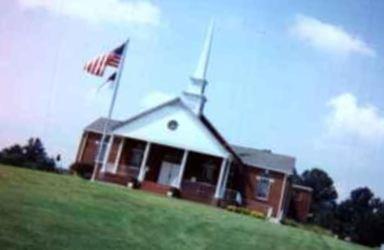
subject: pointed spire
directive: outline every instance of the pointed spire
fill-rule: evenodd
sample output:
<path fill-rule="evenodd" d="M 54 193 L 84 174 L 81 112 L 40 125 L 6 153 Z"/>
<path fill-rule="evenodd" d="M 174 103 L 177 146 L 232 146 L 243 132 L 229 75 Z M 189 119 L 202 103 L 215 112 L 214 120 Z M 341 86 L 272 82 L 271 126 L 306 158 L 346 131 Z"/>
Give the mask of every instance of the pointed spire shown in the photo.
<path fill-rule="evenodd" d="M 211 46 L 212 42 L 214 25 L 213 21 L 211 21 L 207 34 L 202 52 L 195 72 L 191 77 L 191 81 L 186 89 L 183 93 L 183 100 L 192 111 L 197 115 L 201 115 L 203 112 L 205 103 L 207 100 L 204 93 L 205 92 L 205 88 L 208 83 L 206 79 L 206 75 L 209 61 Z"/>
<path fill-rule="evenodd" d="M 206 74 L 209 62 L 211 47 L 213 35 L 214 27 L 214 22 L 212 19 L 207 33 L 206 38 L 203 49 L 201 53 L 197 67 L 192 77 L 193 79 L 200 80 L 206 80 Z"/>

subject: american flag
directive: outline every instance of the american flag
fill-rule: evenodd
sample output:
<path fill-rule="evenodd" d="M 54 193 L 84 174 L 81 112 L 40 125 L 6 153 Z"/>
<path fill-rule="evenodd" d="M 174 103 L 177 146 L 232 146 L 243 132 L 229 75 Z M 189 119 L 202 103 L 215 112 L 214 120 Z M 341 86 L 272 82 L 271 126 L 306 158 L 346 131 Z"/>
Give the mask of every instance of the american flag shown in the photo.
<path fill-rule="evenodd" d="M 122 56 L 126 43 L 122 44 L 122 45 L 110 52 L 97 57 L 87 62 L 84 67 L 84 70 L 89 73 L 98 76 L 103 76 L 104 73 L 107 66 L 112 66 L 110 67 L 118 68 L 122 58 Z"/>

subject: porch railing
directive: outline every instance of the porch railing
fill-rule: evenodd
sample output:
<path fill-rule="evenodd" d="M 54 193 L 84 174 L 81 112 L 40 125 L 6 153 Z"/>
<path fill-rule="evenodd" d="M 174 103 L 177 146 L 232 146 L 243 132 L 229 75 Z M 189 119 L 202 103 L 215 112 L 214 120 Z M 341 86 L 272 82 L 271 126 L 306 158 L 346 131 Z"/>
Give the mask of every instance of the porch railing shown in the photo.
<path fill-rule="evenodd" d="M 224 193 L 224 195 L 223 199 L 229 202 L 233 203 L 237 202 L 237 191 L 232 189 L 226 189 Z"/>
<path fill-rule="evenodd" d="M 208 183 L 199 182 L 195 182 L 184 180 L 183 179 L 182 186 L 182 192 L 187 194 L 190 195 L 197 196 L 203 198 L 212 198 L 215 192 L 215 188 L 217 188 L 213 185 Z"/>
<path fill-rule="evenodd" d="M 134 167 L 129 165 L 124 165 L 124 166 L 126 170 L 126 172 L 129 177 L 136 178 L 138 177 L 140 169 L 138 167 Z"/>
<path fill-rule="evenodd" d="M 137 177 L 139 173 L 139 168 L 137 167 L 132 166 L 128 165 L 119 165 L 116 170 L 116 174 L 114 171 L 115 171 L 115 167 L 114 164 L 108 163 L 106 166 L 105 172 L 111 174 L 115 174 L 121 176 L 126 176 L 128 177 L 137 178 Z"/>

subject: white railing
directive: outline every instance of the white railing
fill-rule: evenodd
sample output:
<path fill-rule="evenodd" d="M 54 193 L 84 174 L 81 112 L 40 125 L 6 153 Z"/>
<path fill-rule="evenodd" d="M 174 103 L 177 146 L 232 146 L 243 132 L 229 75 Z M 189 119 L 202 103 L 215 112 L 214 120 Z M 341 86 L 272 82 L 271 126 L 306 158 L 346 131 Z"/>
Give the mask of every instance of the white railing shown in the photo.
<path fill-rule="evenodd" d="M 105 168 L 105 170 L 103 171 L 110 173 L 114 173 L 115 168 L 114 170 L 114 164 L 112 163 L 106 163 Z"/>

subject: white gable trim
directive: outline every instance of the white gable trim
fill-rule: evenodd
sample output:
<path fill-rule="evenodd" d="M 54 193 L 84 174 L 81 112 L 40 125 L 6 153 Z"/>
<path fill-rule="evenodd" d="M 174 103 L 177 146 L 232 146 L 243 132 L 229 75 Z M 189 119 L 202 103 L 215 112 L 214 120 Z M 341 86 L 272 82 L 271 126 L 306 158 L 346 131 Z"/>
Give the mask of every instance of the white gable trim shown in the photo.
<path fill-rule="evenodd" d="M 122 124 L 115 128 L 112 132 L 114 135 L 127 137 L 135 139 L 147 141 L 153 143 L 190 150 L 201 153 L 227 158 L 231 156 L 231 153 L 226 148 L 196 115 L 182 102 L 180 98 L 176 98 L 143 112 L 127 120 Z M 124 131 L 124 127 L 128 126 L 132 123 L 137 121 L 144 117 L 160 110 L 169 106 L 172 109 L 171 105 L 175 105 L 176 116 L 180 116 L 181 119 L 186 119 L 183 121 L 188 123 L 189 118 L 193 121 L 193 125 L 189 125 L 191 130 L 197 132 L 202 136 L 201 132 L 205 138 L 200 137 L 206 141 L 207 146 L 202 142 L 196 138 L 190 139 L 190 145 L 183 144 L 183 138 L 181 138 L 180 134 L 173 140 L 162 140 L 160 134 L 158 138 L 157 138 L 149 133 L 137 132 L 135 131 L 140 131 L 140 128 L 129 131 Z M 165 117 L 169 115 L 164 110 Z M 171 109 L 169 116 L 173 116 Z M 177 111 L 178 107 L 180 107 L 180 111 Z M 188 134 L 188 130 L 183 132 Z M 188 143 L 187 139 L 186 143 Z"/>
<path fill-rule="evenodd" d="M 114 131 L 125 125 L 138 119 L 144 116 L 154 112 L 157 110 L 158 110 L 169 105 L 177 102 L 181 99 L 177 97 L 177 98 L 172 99 L 163 103 L 159 105 L 144 111 L 137 114 L 126 120 L 121 124 L 113 129 L 113 131 Z"/>

